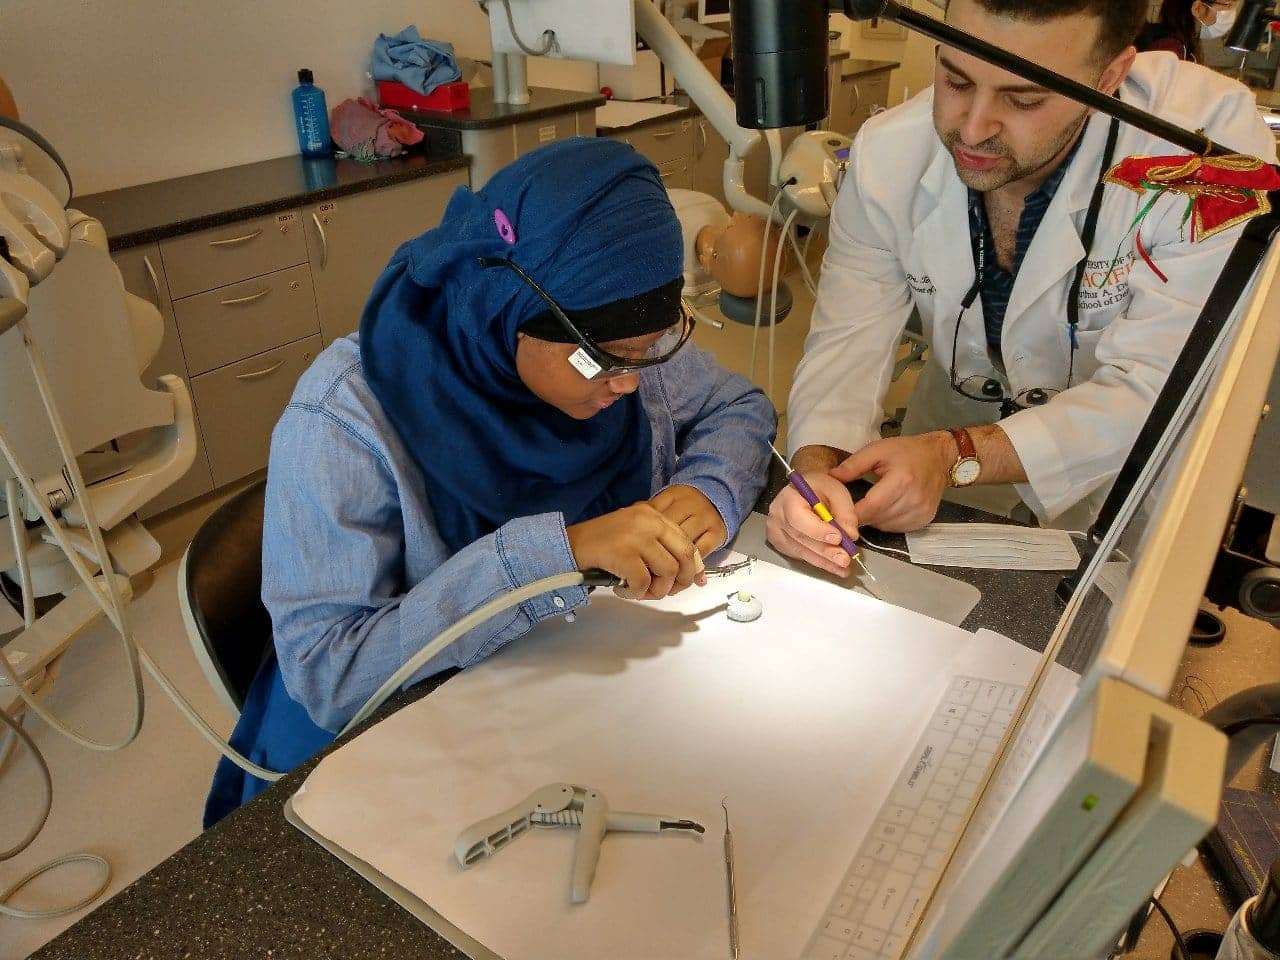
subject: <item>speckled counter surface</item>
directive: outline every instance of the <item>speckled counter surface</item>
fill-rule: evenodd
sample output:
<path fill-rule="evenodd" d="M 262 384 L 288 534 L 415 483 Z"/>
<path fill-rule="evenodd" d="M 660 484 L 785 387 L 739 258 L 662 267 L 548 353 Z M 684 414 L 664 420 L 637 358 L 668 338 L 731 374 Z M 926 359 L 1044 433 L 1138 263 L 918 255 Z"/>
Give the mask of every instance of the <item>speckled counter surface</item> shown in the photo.
<path fill-rule="evenodd" d="M 187 233 L 411 180 L 466 168 L 471 160 L 452 148 L 366 164 L 330 158 L 310 159 L 295 155 L 73 198 L 71 206 L 101 221 L 108 232 L 110 248 L 114 251 Z"/>
<path fill-rule="evenodd" d="M 285 821 L 282 806 L 318 762 L 317 758 L 199 837 L 34 954 L 32 960 L 204 960 L 254 958 L 290 958 L 360 960 L 450 960 L 464 956 L 440 936 L 407 913 Z M 948 570 L 943 572 L 979 586 L 984 598 L 965 624 L 968 629 L 987 627 L 1037 649 L 1043 649 L 1059 613 L 1053 596 L 1060 574 Z M 392 700 L 371 722 L 430 693 L 442 681 L 432 680 Z M 981 519 L 979 512 L 945 504 L 941 520 Z M 776 467 L 758 509 L 763 509 L 785 481 Z"/>
<path fill-rule="evenodd" d="M 850 58 L 842 63 L 840 68 L 845 79 L 869 75 L 874 73 L 896 69 L 901 65 L 899 61 L 888 61 L 854 58 Z"/>

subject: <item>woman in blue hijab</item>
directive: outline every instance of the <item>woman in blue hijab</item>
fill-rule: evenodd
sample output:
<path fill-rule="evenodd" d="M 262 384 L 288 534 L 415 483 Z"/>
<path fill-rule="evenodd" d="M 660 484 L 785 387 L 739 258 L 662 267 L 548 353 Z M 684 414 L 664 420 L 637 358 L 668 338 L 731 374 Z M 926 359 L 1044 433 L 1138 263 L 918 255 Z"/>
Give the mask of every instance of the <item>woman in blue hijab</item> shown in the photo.
<path fill-rule="evenodd" d="M 624 579 L 629 596 L 655 600 L 699 583 L 703 559 L 730 539 L 762 490 L 777 419 L 764 394 L 688 342 L 693 320 L 682 307 L 682 231 L 655 167 L 628 146 L 604 139 L 573 139 L 548 146 L 518 159 L 478 191 L 458 190 L 440 226 L 401 246 L 374 287 L 357 334 L 331 344 L 301 379 L 272 437 L 264 519 L 262 596 L 274 623 L 274 651 L 258 674 L 231 740 L 238 750 L 268 769 L 289 770 L 321 750 L 381 684 L 439 631 L 501 594 L 552 575 L 599 567 Z M 472 665 L 549 618 L 570 614 L 587 600 L 581 587 L 537 597 L 473 631 L 425 667 L 415 680 Z M 225 759 L 219 764 L 204 815 L 207 827 L 266 787 Z"/>

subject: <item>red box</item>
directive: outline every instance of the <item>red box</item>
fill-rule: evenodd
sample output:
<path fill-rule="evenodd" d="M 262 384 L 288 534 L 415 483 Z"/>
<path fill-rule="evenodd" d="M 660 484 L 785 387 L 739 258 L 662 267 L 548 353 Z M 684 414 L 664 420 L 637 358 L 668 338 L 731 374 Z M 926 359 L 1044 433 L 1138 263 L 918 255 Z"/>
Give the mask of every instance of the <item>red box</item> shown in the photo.
<path fill-rule="evenodd" d="M 443 111 L 450 112 L 470 108 L 470 87 L 464 80 L 442 85 L 429 95 L 425 95 L 398 82 L 381 80 L 375 82 L 381 107 L 422 112 L 427 111 Z"/>

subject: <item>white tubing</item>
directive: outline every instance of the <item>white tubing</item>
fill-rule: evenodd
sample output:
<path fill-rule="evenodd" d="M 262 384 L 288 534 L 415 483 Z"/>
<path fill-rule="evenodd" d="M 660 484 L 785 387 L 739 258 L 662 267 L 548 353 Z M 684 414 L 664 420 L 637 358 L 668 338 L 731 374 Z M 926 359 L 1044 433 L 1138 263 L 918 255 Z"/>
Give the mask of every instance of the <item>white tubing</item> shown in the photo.
<path fill-rule="evenodd" d="M 338 736 L 343 736 L 366 719 L 419 670 L 469 631 L 506 610 L 540 594 L 581 585 L 584 581 L 582 572 L 574 572 L 542 579 L 494 599 L 438 634 L 390 677 L 382 685 L 366 702 L 340 732 Z"/>
<path fill-rule="evenodd" d="M 786 250 L 786 246 L 780 238 L 774 264 L 769 333 L 768 382 L 768 395 L 770 400 L 777 409 L 777 405 L 774 395 L 775 332 L 778 320 L 777 315 L 778 287 L 781 281 L 781 268 Z M 794 210 L 789 216 L 782 229 L 783 235 L 787 235 L 799 212 Z"/>
<path fill-rule="evenodd" d="M 760 254 L 760 266 L 758 277 L 755 313 L 754 317 L 749 379 L 755 380 L 758 349 L 758 339 L 762 318 L 763 301 L 765 296 L 765 282 L 767 258 L 767 249 L 775 211 L 782 199 L 782 192 L 778 191 L 766 217 L 766 228 Z"/>

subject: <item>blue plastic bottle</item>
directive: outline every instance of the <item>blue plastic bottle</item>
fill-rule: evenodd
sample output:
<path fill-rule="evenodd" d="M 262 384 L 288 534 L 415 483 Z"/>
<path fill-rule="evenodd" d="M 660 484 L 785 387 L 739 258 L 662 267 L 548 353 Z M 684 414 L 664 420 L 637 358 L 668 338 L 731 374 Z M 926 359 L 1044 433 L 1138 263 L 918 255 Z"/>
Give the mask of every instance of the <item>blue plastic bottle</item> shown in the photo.
<path fill-rule="evenodd" d="M 304 68 L 298 71 L 299 86 L 292 91 L 292 101 L 301 152 L 305 157 L 327 157 L 332 155 L 332 147 L 325 94 L 321 88 L 315 86 L 312 71 Z"/>

